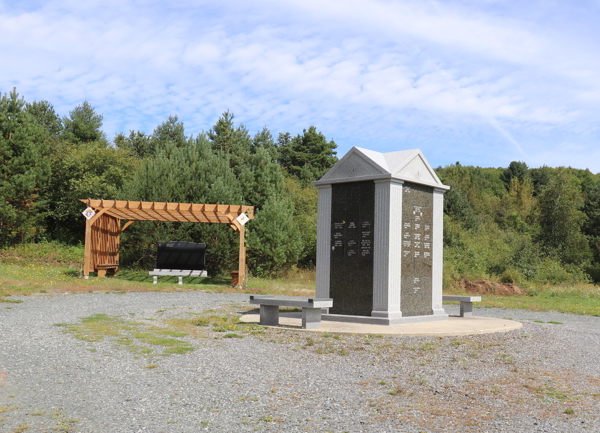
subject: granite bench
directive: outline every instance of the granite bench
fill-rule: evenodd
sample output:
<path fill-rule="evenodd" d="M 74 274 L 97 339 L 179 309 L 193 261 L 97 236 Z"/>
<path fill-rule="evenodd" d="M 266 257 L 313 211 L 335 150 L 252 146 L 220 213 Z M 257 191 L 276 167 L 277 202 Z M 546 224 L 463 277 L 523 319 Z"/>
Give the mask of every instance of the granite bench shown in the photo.
<path fill-rule="evenodd" d="M 189 270 L 167 269 L 154 269 L 153 271 L 149 271 L 147 275 L 153 276 L 153 284 L 157 284 L 159 276 L 178 276 L 178 284 L 181 285 L 183 284 L 183 277 L 207 277 L 207 270 Z"/>
<path fill-rule="evenodd" d="M 250 304 L 256 305 L 260 305 L 260 324 L 267 326 L 277 326 L 279 323 L 279 307 L 291 307 L 302 308 L 302 328 L 307 329 L 319 329 L 321 321 L 321 308 L 331 308 L 333 305 L 333 299 L 329 298 L 288 298 L 269 296 L 258 296 L 250 295 Z"/>
<path fill-rule="evenodd" d="M 481 301 L 481 296 L 471 296 L 449 295 L 443 295 L 442 298 L 443 301 L 460 301 L 460 317 L 471 317 L 472 315 L 473 302 L 477 302 Z"/>

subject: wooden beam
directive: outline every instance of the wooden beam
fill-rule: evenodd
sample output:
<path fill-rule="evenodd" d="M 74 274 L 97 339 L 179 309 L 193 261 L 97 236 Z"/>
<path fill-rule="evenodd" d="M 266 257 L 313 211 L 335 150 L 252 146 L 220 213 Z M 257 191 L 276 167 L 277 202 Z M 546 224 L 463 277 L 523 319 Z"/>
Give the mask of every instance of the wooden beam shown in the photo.
<path fill-rule="evenodd" d="M 91 229 L 92 225 L 91 220 L 86 219 L 85 235 L 84 246 L 84 278 L 86 279 L 89 277 L 91 261 Z"/>
<path fill-rule="evenodd" d="M 125 224 L 120 230 L 121 233 L 132 224 L 134 223 L 132 222 L 136 222 L 131 220 L 126 223 Z"/>
<path fill-rule="evenodd" d="M 244 237 L 244 226 L 241 226 L 239 233 L 240 233 L 239 257 L 238 278 L 238 285 L 242 287 L 244 286 L 245 276 L 245 267 L 246 265 L 245 260 L 245 256 Z"/>

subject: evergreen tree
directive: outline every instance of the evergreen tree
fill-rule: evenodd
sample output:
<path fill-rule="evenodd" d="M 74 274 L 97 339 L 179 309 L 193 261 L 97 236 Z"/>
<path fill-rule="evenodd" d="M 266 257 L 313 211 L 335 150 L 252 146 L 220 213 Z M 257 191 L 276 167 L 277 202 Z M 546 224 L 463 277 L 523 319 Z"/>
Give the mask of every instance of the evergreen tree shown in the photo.
<path fill-rule="evenodd" d="M 261 210 L 257 211 L 248 234 L 249 260 L 249 266 L 255 276 L 275 276 L 283 274 L 296 263 L 303 248 L 301 234 L 292 216 L 294 210 L 292 202 L 286 197 L 269 197 Z"/>
<path fill-rule="evenodd" d="M 65 138 L 72 143 L 76 144 L 80 144 L 100 141 L 106 143 L 106 139 L 105 135 L 101 129 L 103 122 L 103 115 L 97 114 L 94 108 L 90 105 L 88 101 L 84 102 L 71 111 L 69 117 L 64 117 L 63 122 L 64 126 Z"/>
<path fill-rule="evenodd" d="M 207 134 L 214 150 L 225 154 L 229 157 L 230 166 L 238 176 L 241 172 L 244 164 L 252 152 L 253 142 L 247 130 L 242 123 L 239 127 L 235 127 L 234 118 L 233 114 L 226 111 L 213 127 Z"/>
<path fill-rule="evenodd" d="M 47 101 L 43 100 L 38 102 L 36 101 L 26 104 L 25 110 L 35 118 L 38 124 L 45 128 L 45 129 L 51 137 L 57 137 L 62 133 L 63 129 L 62 119 L 56 112 L 52 104 Z"/>
<path fill-rule="evenodd" d="M 134 174 L 133 178 L 122 188 L 121 199 L 132 200 L 180 202 L 184 203 L 239 204 L 242 200 L 239 183 L 229 166 L 226 156 L 213 151 L 210 143 L 203 134 L 193 139 L 188 139 L 184 145 L 180 147 L 170 141 L 157 149 L 155 157 L 144 160 Z M 207 244 L 207 263 L 209 272 L 214 275 L 220 272 L 237 269 L 238 251 L 237 244 L 239 237 L 230 227 L 224 224 L 145 222 L 138 222 L 124 232 L 123 251 L 125 261 L 143 258 L 148 258 L 147 266 L 151 265 L 155 251 L 155 241 L 186 241 L 203 242 Z"/>
<path fill-rule="evenodd" d="M 256 134 L 253 140 L 252 145 L 251 152 L 256 153 L 259 149 L 263 149 L 267 151 L 274 162 L 277 162 L 279 159 L 279 154 L 278 149 L 276 145 L 273 140 L 271 132 L 265 127 L 265 128 Z"/>
<path fill-rule="evenodd" d="M 250 156 L 241 171 L 239 178 L 244 199 L 245 204 L 255 206 L 260 210 L 269 197 L 281 197 L 285 194 L 284 187 L 284 177 L 278 164 L 271 159 L 271 153 L 266 149 L 261 147 L 256 150 L 256 153 Z"/>
<path fill-rule="evenodd" d="M 507 169 L 505 169 L 501 176 L 501 178 L 505 184 L 506 189 L 510 189 L 511 181 L 514 177 L 522 183 L 524 179 L 528 174 L 528 167 L 526 163 L 522 162 L 512 161 L 509 165 Z"/>
<path fill-rule="evenodd" d="M 25 110 L 25 101 L 20 97 L 14 88 L 10 94 L 0 97 L 0 194 L 3 198 L 0 202 L 0 244 L 7 244 L 12 242 L 28 240 L 36 234 L 44 205 L 43 197 L 40 196 L 40 189 L 44 188 L 50 177 L 50 166 L 47 159 L 48 154 L 47 133 L 37 122 L 35 118 Z"/>
<path fill-rule="evenodd" d="M 184 126 L 183 122 L 179 121 L 178 116 L 169 116 L 167 120 L 162 123 L 154 130 L 151 140 L 154 148 L 153 152 L 147 152 L 150 153 L 156 152 L 157 147 L 166 145 L 167 143 L 171 143 L 178 147 L 184 147 L 187 141 L 186 139 Z"/>
<path fill-rule="evenodd" d="M 288 170 L 289 174 L 297 178 L 305 183 L 320 179 L 337 161 L 336 152 L 337 145 L 333 140 L 328 141 L 322 133 L 317 133 L 316 127 L 312 126 L 307 130 L 303 130 L 303 135 L 298 135 L 289 141 L 287 135 L 280 135 L 280 139 L 281 165 Z"/>
<path fill-rule="evenodd" d="M 472 208 L 468 199 L 456 188 L 451 188 L 444 196 L 444 213 L 458 222 L 467 230 L 476 229 L 479 225 L 479 221 Z"/>
<path fill-rule="evenodd" d="M 116 135 L 115 140 L 115 146 L 118 148 L 130 153 L 137 158 L 142 159 L 154 155 L 155 151 L 155 143 L 153 142 L 151 137 L 142 132 L 136 132 L 131 130 L 128 137 L 121 133 Z"/>

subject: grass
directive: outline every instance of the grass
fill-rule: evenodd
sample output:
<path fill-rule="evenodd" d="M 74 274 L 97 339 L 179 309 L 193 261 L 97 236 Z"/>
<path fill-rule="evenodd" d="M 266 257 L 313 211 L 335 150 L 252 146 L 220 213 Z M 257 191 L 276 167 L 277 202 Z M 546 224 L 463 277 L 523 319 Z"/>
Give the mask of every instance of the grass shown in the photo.
<path fill-rule="evenodd" d="M 178 286 L 176 277 L 162 277 L 156 285 L 152 284 L 152 279 L 145 270 L 122 269 L 114 278 L 97 278 L 91 275 L 89 280 L 81 279 L 83 263 L 83 246 L 66 246 L 56 243 L 42 243 L 40 244 L 25 244 L 12 248 L 0 250 L 0 303 L 19 303 L 19 300 L 6 299 L 12 295 L 29 295 L 37 293 L 104 291 L 114 293 L 125 293 L 135 291 L 157 291 L 161 292 L 184 291 L 202 291 L 224 293 L 237 293 L 306 296 L 315 296 L 315 282 L 316 274 L 314 270 L 293 270 L 284 278 L 275 279 L 249 278 L 247 288 L 241 289 L 232 288 L 230 277 L 217 276 L 210 278 L 186 278 L 183 286 Z M 600 316 L 600 287 L 589 284 L 563 285 L 554 286 L 538 284 L 531 284 L 526 289 L 528 294 L 517 296 L 485 295 L 482 302 L 477 303 L 477 307 L 492 307 L 512 309 L 525 309 L 533 311 L 548 311 L 552 310 L 574 314 Z M 450 289 L 444 292 L 455 294 L 463 294 Z"/>
<path fill-rule="evenodd" d="M 174 337 L 182 337 L 188 334 L 176 329 L 164 329 L 147 325 L 137 322 L 131 322 L 119 317 L 111 316 L 104 314 L 97 314 L 83 318 L 79 324 L 66 324 L 60 323 L 55 326 L 65 327 L 65 332 L 72 334 L 75 338 L 89 342 L 96 342 L 101 341 L 108 337 L 112 338 L 116 345 L 138 355 L 160 355 L 183 354 L 194 350 L 191 343 Z"/>
<path fill-rule="evenodd" d="M 482 295 L 482 301 L 475 303 L 475 307 L 494 308 L 517 309 L 523 309 L 533 311 L 558 311 L 564 313 L 595 316 L 600 316 L 600 287 L 589 284 L 577 284 L 570 286 L 531 285 L 527 289 L 527 295 L 514 295 L 510 296 L 494 295 Z M 454 294 L 460 294 L 467 295 L 467 293 L 451 291 Z M 454 302 L 444 302 L 444 304 L 451 304 Z"/>
<path fill-rule="evenodd" d="M 83 279 L 83 246 L 71 247 L 55 243 L 42 244 L 24 244 L 16 247 L 0 250 L 0 302 L 7 302 L 4 297 L 15 295 L 30 295 L 35 293 L 104 291 L 125 293 L 132 291 L 204 291 L 222 293 L 268 294 L 298 296 L 315 296 L 315 270 L 292 270 L 287 278 L 273 279 L 249 278 L 247 289 L 236 289 L 231 286 L 231 278 L 227 276 L 215 276 L 211 278 L 185 278 L 183 286 L 177 285 L 178 277 L 161 277 L 157 285 L 152 284 L 152 277 L 148 275 L 148 270 L 121 269 L 114 278 L 96 278 L 92 273 L 87 281 Z"/>

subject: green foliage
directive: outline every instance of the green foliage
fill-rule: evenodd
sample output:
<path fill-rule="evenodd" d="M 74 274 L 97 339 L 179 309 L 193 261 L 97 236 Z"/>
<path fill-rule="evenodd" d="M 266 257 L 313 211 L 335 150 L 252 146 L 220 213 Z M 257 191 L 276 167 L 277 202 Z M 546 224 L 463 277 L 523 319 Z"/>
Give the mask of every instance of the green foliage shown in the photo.
<path fill-rule="evenodd" d="M 337 144 L 332 140 L 329 142 L 321 132 L 317 133 L 316 127 L 312 126 L 307 130 L 303 130 L 303 135 L 298 135 L 290 140 L 290 134 L 280 134 L 279 140 L 280 160 L 282 166 L 287 169 L 289 174 L 306 183 L 320 179 L 337 161 L 336 153 Z"/>
<path fill-rule="evenodd" d="M 68 243 L 82 242 L 85 226 L 85 220 L 80 213 L 83 209 L 80 199 L 115 199 L 125 182 L 130 179 L 138 161 L 122 150 L 109 147 L 102 143 L 88 143 L 84 146 L 67 144 L 63 142 L 58 142 L 53 147 L 49 160 L 52 166 L 52 179 L 44 193 L 48 198 L 48 210 L 45 216 L 45 223 L 49 237 Z"/>
<path fill-rule="evenodd" d="M 0 97 L 0 194 L 3 198 L 0 202 L 0 245 L 29 240 L 39 233 L 39 226 L 44 206 L 44 197 L 40 195 L 40 190 L 46 186 L 50 177 L 50 165 L 47 160 L 48 150 L 47 142 L 48 134 L 44 127 L 40 126 L 34 117 L 24 109 L 25 103 L 14 88 L 10 94 Z"/>
<path fill-rule="evenodd" d="M 290 269 L 297 261 L 303 248 L 301 234 L 292 216 L 294 209 L 292 201 L 285 197 L 269 197 L 262 209 L 257 212 L 248 235 L 249 259 L 249 266 L 256 276 L 276 276 Z"/>
<path fill-rule="evenodd" d="M 508 168 L 503 171 L 501 178 L 505 185 L 508 190 L 511 184 L 512 179 L 516 179 L 521 182 L 528 176 L 528 165 L 524 162 L 520 162 L 514 161 L 510 163 Z"/>
<path fill-rule="evenodd" d="M 253 141 L 243 124 L 236 128 L 233 119 L 236 117 L 227 110 L 207 134 L 214 150 L 228 156 L 230 166 L 237 176 L 242 170 L 245 162 L 251 154 Z M 261 141 L 260 137 L 257 143 Z"/>
<path fill-rule="evenodd" d="M 258 147 L 255 153 L 249 156 L 241 171 L 239 178 L 243 197 L 245 204 L 256 206 L 260 210 L 269 197 L 278 196 L 283 196 L 284 192 L 284 176 L 279 165 L 273 161 L 271 154 L 268 150 L 262 147 Z"/>
<path fill-rule="evenodd" d="M 94 108 L 90 105 L 88 101 L 84 102 L 71 111 L 69 117 L 64 117 L 63 121 L 65 138 L 70 142 L 75 144 L 79 144 L 102 141 L 106 142 L 105 134 L 101 130 L 103 122 L 103 115 L 97 114 Z"/>
<path fill-rule="evenodd" d="M 183 122 L 180 122 L 178 116 L 169 116 L 167 120 L 160 124 L 154 131 L 151 139 L 154 144 L 155 152 L 158 146 L 164 146 L 170 143 L 177 147 L 181 147 L 185 146 L 187 140 L 186 139 L 184 126 Z"/>
<path fill-rule="evenodd" d="M 205 136 L 201 135 L 194 139 L 190 139 L 181 147 L 170 141 L 158 149 L 155 157 L 144 161 L 135 172 L 131 180 L 126 183 L 119 194 L 119 198 L 131 200 L 180 202 L 185 203 L 235 204 L 242 202 L 240 185 L 223 154 L 214 152 Z M 123 249 L 124 262 L 139 260 L 147 266 L 154 261 L 155 241 L 188 241 L 203 242 L 207 244 L 207 264 L 212 274 L 237 268 L 237 236 L 231 228 L 222 224 L 208 224 L 153 222 L 137 222 L 124 232 Z"/>
<path fill-rule="evenodd" d="M 25 110 L 35 118 L 38 124 L 45 128 L 45 129 L 51 137 L 58 137 L 62 132 L 64 128 L 63 127 L 62 120 L 55 110 L 52 104 L 45 100 L 37 102 L 29 103 L 26 104 Z"/>
<path fill-rule="evenodd" d="M 479 223 L 478 219 L 475 214 L 468 199 L 456 188 L 452 188 L 445 194 L 444 201 L 444 213 L 452 217 L 455 221 L 459 221 L 465 229 L 474 229 L 478 227 Z"/>
<path fill-rule="evenodd" d="M 87 101 L 74 108 L 68 117 L 61 118 L 48 101 L 27 103 L 14 91 L 0 99 L 0 191 L 4 199 L 0 204 L 0 244 L 8 245 L 29 240 L 56 240 L 73 245 L 82 245 L 84 232 L 81 199 L 90 198 L 203 203 L 243 204 L 257 206 L 256 218 L 246 226 L 250 269 L 255 275 L 281 276 L 294 266 L 313 268 L 316 260 L 316 189 L 309 183 L 319 178 L 337 162 L 334 140 L 329 141 L 312 126 L 295 137 L 282 132 L 275 143 L 267 127 L 251 136 L 243 124 L 235 125 L 233 114 L 225 111 L 208 133 L 186 137 L 184 125 L 176 116 L 171 116 L 155 128 L 151 135 L 136 131 L 116 135 L 113 147 L 109 146 L 101 129 L 103 119 Z M 486 278 L 519 284 L 534 282 L 553 284 L 586 281 L 589 275 L 597 281 L 600 267 L 600 177 L 587 170 L 542 167 L 529 169 L 526 163 L 514 161 L 505 169 L 463 166 L 458 163 L 435 170 L 441 180 L 452 187 L 444 196 L 444 283 L 447 288 L 462 279 Z M 122 236 L 121 264 L 136 263 L 148 268 L 154 261 L 155 241 L 188 240 L 207 243 L 209 272 L 214 276 L 237 268 L 238 235 L 224 224 L 136 222 Z"/>
<path fill-rule="evenodd" d="M 115 144 L 116 148 L 121 149 L 140 159 L 154 155 L 155 149 L 155 142 L 152 141 L 152 137 L 145 134 L 146 133 L 131 131 L 128 137 L 123 134 L 117 134 L 115 138 Z"/>
<path fill-rule="evenodd" d="M 316 248 L 317 204 L 317 192 L 315 187 L 311 185 L 303 187 L 299 181 L 293 178 L 285 178 L 285 190 L 286 196 L 292 200 L 294 206 L 293 217 L 295 222 L 301 233 L 303 248 L 298 261 L 299 265 L 303 267 L 311 268 L 316 266 Z"/>
<path fill-rule="evenodd" d="M 590 247 L 594 255 L 594 261 L 600 265 L 600 181 L 596 181 L 589 189 L 582 209 L 587 218 L 584 224 L 583 229 L 584 233 L 588 236 Z"/>
<path fill-rule="evenodd" d="M 578 265 L 585 264 L 591 256 L 587 240 L 581 230 L 587 216 L 580 209 L 583 203 L 582 197 L 572 176 L 566 168 L 559 168 L 543 190 L 539 198 L 540 218 L 539 217 L 540 229 L 539 239 L 548 256 L 556 256 L 561 262 Z"/>

